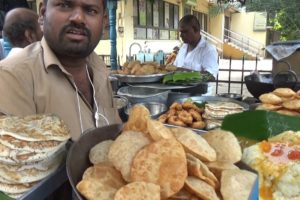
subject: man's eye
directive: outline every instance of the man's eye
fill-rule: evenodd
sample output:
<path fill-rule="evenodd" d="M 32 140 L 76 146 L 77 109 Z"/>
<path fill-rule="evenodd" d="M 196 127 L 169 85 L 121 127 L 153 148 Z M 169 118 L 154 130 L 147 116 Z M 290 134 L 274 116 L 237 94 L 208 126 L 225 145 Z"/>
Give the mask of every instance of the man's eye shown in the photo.
<path fill-rule="evenodd" d="M 87 9 L 87 11 L 89 14 L 94 15 L 98 14 L 98 11 L 94 9 Z"/>
<path fill-rule="evenodd" d="M 67 3 L 59 3 L 58 6 L 60 6 L 62 8 L 69 8 L 71 6 Z"/>

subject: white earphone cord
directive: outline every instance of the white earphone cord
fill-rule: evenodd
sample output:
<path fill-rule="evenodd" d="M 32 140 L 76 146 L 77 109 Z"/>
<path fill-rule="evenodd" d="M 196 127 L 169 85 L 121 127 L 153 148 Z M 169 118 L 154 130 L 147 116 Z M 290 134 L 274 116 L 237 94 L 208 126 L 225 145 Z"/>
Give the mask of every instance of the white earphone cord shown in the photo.
<path fill-rule="evenodd" d="M 109 125 L 109 121 L 108 120 L 104 115 L 99 112 L 99 110 L 96 99 L 95 94 L 95 89 L 90 76 L 89 73 L 87 65 L 86 64 L 86 69 L 89 81 L 90 81 L 93 91 L 93 96 L 94 104 L 96 108 L 95 119 L 96 123 L 96 127 L 99 127 L 98 120 L 99 120 L 99 116 L 101 116 L 105 121 L 107 125 Z"/>
<path fill-rule="evenodd" d="M 96 112 L 94 117 L 95 119 L 96 127 L 99 127 L 99 123 L 98 121 L 100 116 L 104 119 L 107 125 L 109 125 L 109 122 L 107 118 L 102 114 L 99 111 L 98 105 L 95 96 L 95 89 L 89 74 L 89 72 L 86 64 L 86 69 L 89 81 L 90 81 L 93 91 L 93 98 L 96 109 Z M 75 83 L 74 84 L 76 95 L 78 111 L 79 116 L 80 124 L 81 133 L 83 133 L 83 123 L 81 113 L 81 109 L 79 97 L 79 91 Z"/>
<path fill-rule="evenodd" d="M 76 91 L 77 103 L 78 107 L 77 105 L 78 109 L 78 112 L 80 123 L 81 134 L 83 134 L 83 126 L 81 114 L 81 108 L 79 98 L 78 89 L 75 83 L 74 84 Z"/>

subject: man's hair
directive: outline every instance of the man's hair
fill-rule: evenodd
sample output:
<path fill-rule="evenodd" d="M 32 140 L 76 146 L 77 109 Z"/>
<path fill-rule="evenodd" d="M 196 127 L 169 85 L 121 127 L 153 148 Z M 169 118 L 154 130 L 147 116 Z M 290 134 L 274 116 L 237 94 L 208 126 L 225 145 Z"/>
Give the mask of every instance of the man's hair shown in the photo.
<path fill-rule="evenodd" d="M 107 3 L 108 0 L 102 0 L 103 2 L 104 9 L 106 9 Z M 45 5 L 47 4 L 48 0 L 45 0 L 43 1 Z"/>
<path fill-rule="evenodd" d="M 182 17 L 179 23 L 183 25 L 187 25 L 192 27 L 193 28 L 195 32 L 200 32 L 200 24 L 197 18 L 195 17 L 197 16 L 191 15 L 184 15 L 186 16 Z"/>
<path fill-rule="evenodd" d="M 3 29 L 4 34 L 12 44 L 13 46 L 22 47 L 24 43 L 25 39 L 25 32 L 26 30 L 30 30 L 35 32 L 38 28 L 39 24 L 38 23 L 38 15 L 33 11 L 29 9 L 25 8 L 17 8 L 8 12 L 5 18 Z M 13 14 L 10 12 L 14 12 Z M 15 10 L 18 9 L 18 11 Z"/>

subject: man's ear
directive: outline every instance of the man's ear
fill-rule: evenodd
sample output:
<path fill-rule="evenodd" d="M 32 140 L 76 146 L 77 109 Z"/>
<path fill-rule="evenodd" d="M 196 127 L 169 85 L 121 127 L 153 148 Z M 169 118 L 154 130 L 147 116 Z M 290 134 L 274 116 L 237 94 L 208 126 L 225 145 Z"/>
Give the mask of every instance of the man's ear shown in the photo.
<path fill-rule="evenodd" d="M 35 31 L 32 31 L 28 29 L 24 31 L 26 32 L 24 33 L 25 35 L 26 41 L 28 42 L 27 46 L 28 45 L 36 41 L 37 39 L 35 38 L 37 38 L 34 32 Z"/>
<path fill-rule="evenodd" d="M 46 6 L 43 1 L 41 3 L 40 1 L 39 8 L 39 18 L 42 19 L 43 19 L 46 11 Z"/>
<path fill-rule="evenodd" d="M 46 10 L 46 5 L 42 2 L 40 2 L 39 7 L 39 12 L 38 23 L 41 28 L 42 32 L 43 31 L 44 17 Z"/>

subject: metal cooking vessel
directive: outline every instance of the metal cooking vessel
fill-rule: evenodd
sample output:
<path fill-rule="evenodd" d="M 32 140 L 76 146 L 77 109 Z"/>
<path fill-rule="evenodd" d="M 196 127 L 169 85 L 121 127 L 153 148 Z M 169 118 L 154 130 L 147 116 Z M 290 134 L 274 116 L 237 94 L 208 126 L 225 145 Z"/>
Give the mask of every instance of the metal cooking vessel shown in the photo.
<path fill-rule="evenodd" d="M 117 93 L 119 95 L 124 96 L 128 99 L 131 104 L 141 103 L 152 102 L 157 102 L 165 104 L 167 103 L 168 93 L 171 91 L 169 90 L 165 90 L 153 88 L 144 87 L 124 86 L 119 89 Z"/>
<path fill-rule="evenodd" d="M 98 128 L 85 131 L 78 141 L 74 142 L 71 147 L 68 153 L 66 164 L 67 173 L 69 181 L 72 187 L 76 197 L 80 200 L 84 200 L 84 199 L 77 190 L 76 186 L 82 178 L 83 173 L 88 167 L 92 165 L 89 160 L 89 152 L 91 148 L 100 142 L 105 140 L 112 139 L 114 140 L 120 133 L 122 129 L 122 125 L 116 124 L 117 125 L 112 125 Z"/>
<path fill-rule="evenodd" d="M 216 95 L 218 96 L 226 98 L 234 99 L 240 101 L 242 101 L 243 97 L 241 94 L 233 93 L 220 93 Z"/>
<path fill-rule="evenodd" d="M 150 102 L 146 103 L 138 103 L 143 105 L 149 110 L 151 117 L 151 118 L 155 119 L 159 117 L 162 114 L 168 110 L 166 109 L 168 109 L 166 105 L 161 103 L 155 102 Z M 129 116 L 129 112 L 133 105 L 129 107 L 125 110 L 126 115 Z"/>
<path fill-rule="evenodd" d="M 294 90 L 298 90 L 300 86 L 298 82 L 298 78 L 296 73 L 292 70 L 291 66 L 288 62 L 284 61 L 279 61 L 286 64 L 288 68 L 288 70 L 283 71 L 279 72 L 273 76 L 274 75 L 270 73 L 268 74 L 251 74 L 247 76 L 244 77 L 245 83 L 248 90 L 254 97 L 258 99 L 261 94 L 272 92 L 275 89 L 281 87 L 285 87 L 290 88 Z"/>
<path fill-rule="evenodd" d="M 271 72 L 270 74 L 265 74 L 259 75 L 265 80 L 269 80 L 264 82 L 263 82 L 258 79 L 256 74 L 251 74 L 247 76 L 244 78 L 246 86 L 248 90 L 253 96 L 254 97 L 258 99 L 258 97 L 262 94 L 266 93 L 271 92 L 275 89 L 273 83 L 272 76 Z"/>

